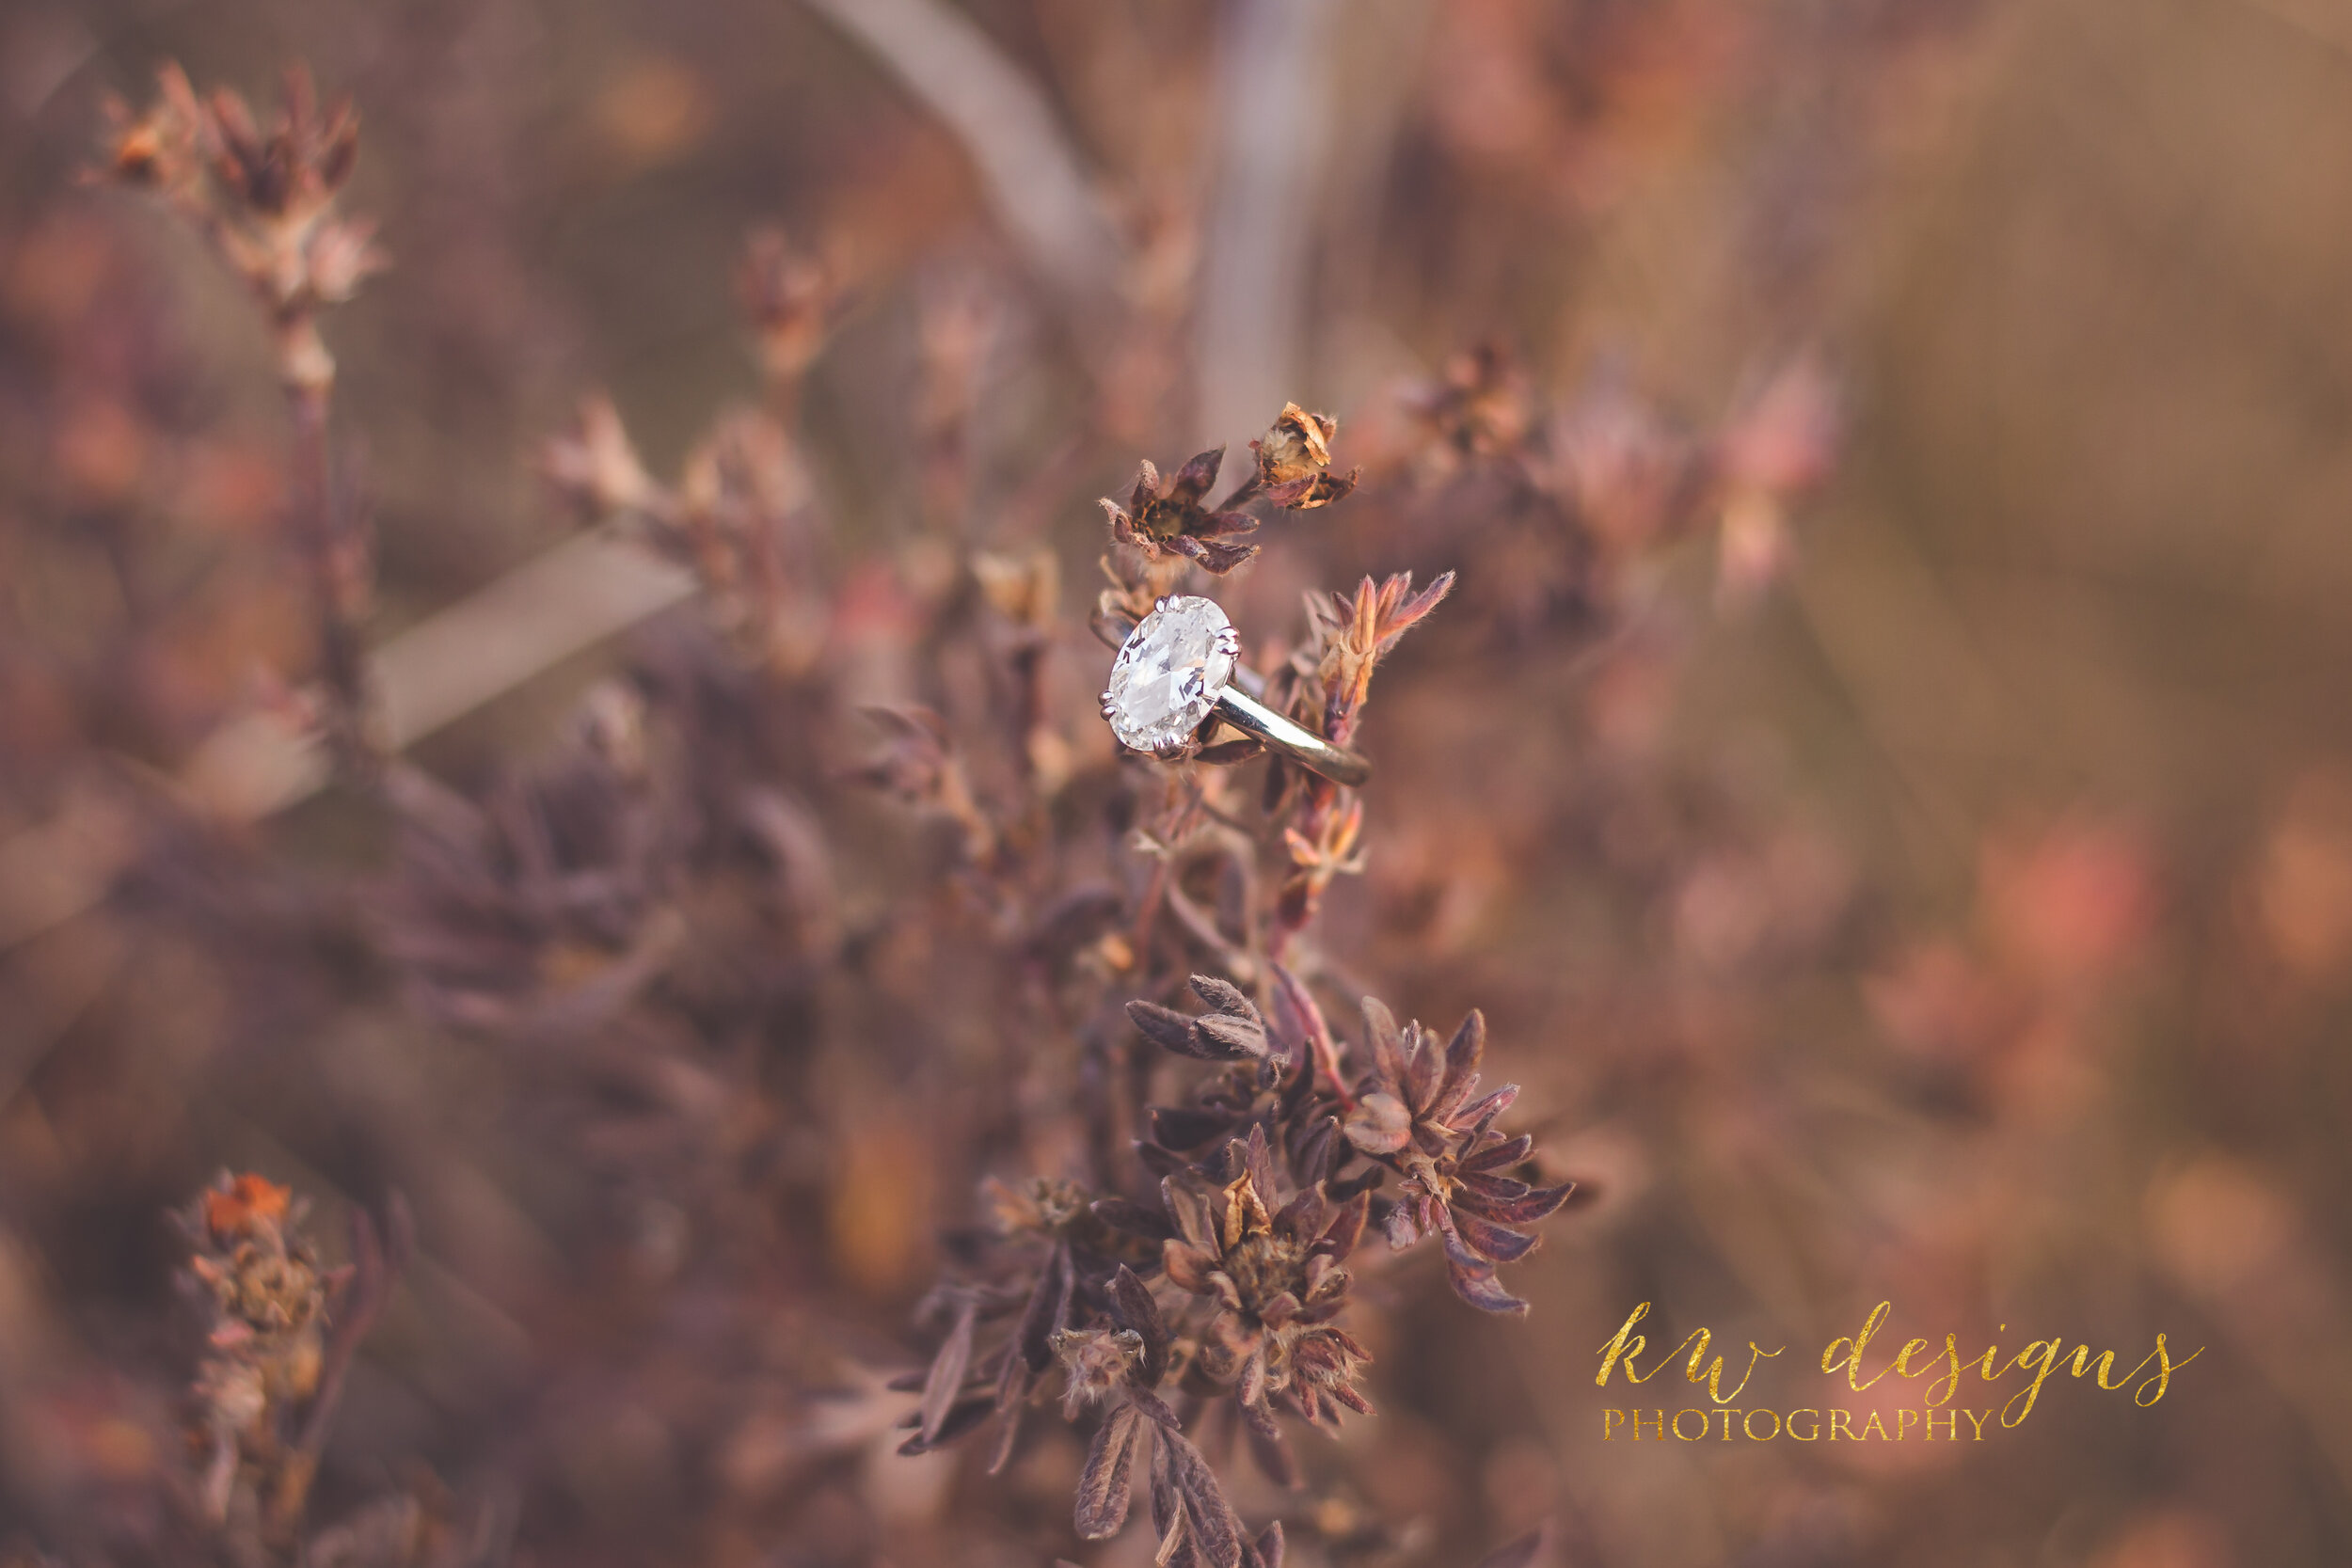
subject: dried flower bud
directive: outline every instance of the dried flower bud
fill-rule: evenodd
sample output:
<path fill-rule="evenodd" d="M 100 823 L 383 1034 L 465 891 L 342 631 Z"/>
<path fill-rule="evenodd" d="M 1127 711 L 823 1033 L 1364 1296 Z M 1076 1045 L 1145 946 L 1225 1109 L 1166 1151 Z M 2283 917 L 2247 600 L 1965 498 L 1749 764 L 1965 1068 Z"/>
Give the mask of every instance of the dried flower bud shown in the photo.
<path fill-rule="evenodd" d="M 618 515 L 655 510 L 660 498 L 660 488 L 642 464 L 612 401 L 600 395 L 582 400 L 575 433 L 548 440 L 540 462 L 541 472 L 586 521 L 600 522 Z"/>
<path fill-rule="evenodd" d="M 1754 489 L 1775 495 L 1788 495 L 1819 482 L 1831 467 L 1839 435 L 1840 410 L 1836 384 L 1817 359 L 1802 356 L 1776 369 L 1724 427 L 1716 439 L 1717 461 L 1727 484 L 1734 489 Z"/>
<path fill-rule="evenodd" d="M 360 281 L 386 266 L 386 259 L 373 243 L 374 224 L 370 219 L 323 221 L 314 231 L 307 247 L 308 281 L 310 293 L 320 303 L 342 303 L 354 295 Z"/>
<path fill-rule="evenodd" d="M 1453 356 L 1438 381 L 1408 395 L 1407 404 L 1436 439 L 1446 463 L 1457 462 L 1464 456 L 1493 457 L 1518 452 L 1532 423 L 1531 395 L 1525 377 L 1505 349 L 1489 342 Z"/>
<path fill-rule="evenodd" d="M 1270 1049 L 1265 1024 L 1254 1005 L 1235 986 L 1212 976 L 1194 975 L 1189 983 L 1194 991 L 1215 1010 L 1193 1018 L 1167 1007 L 1140 1000 L 1129 1003 L 1126 1010 L 1139 1031 L 1155 1043 L 1177 1054 L 1213 1061 L 1235 1061 L 1267 1056 Z"/>
<path fill-rule="evenodd" d="M 1319 644 L 1318 673 L 1325 693 L 1324 734 L 1343 743 L 1366 697 L 1373 668 L 1412 626 L 1427 616 L 1453 588 L 1454 574 L 1448 572 L 1415 594 L 1410 573 L 1394 575 L 1376 584 L 1367 576 L 1353 595 L 1334 594 L 1327 599 L 1311 598 L 1309 605 Z"/>
<path fill-rule="evenodd" d="M 997 612 L 1024 627 L 1041 632 L 1052 626 L 1058 592 L 1059 561 L 1051 549 L 1040 548 L 1022 556 L 978 553 L 972 558 L 971 568 L 984 596 Z"/>
<path fill-rule="evenodd" d="M 291 1204 L 291 1189 L 275 1184 L 261 1176 L 249 1173 L 233 1178 L 204 1195 L 200 1204 L 206 1230 L 215 1242 L 227 1245 L 262 1227 L 282 1225 L 288 1219 Z"/>
<path fill-rule="evenodd" d="M 281 379 L 293 389 L 324 390 L 334 369 L 310 321 L 319 307 L 349 299 L 363 279 L 386 265 L 369 220 L 337 217 L 334 206 L 356 164 L 358 119 L 347 99 L 322 106 L 308 72 L 297 66 L 287 73 L 279 113 L 265 132 L 242 96 L 225 89 L 200 100 L 179 67 L 167 64 L 159 73 L 157 100 L 135 119 L 119 105 L 109 105 L 117 126 L 104 173 L 119 182 L 159 193 L 202 231 L 268 309 L 279 332 Z"/>
<path fill-rule="evenodd" d="M 1057 1233 L 1089 1212 L 1089 1195 L 1076 1183 L 1038 1177 L 1017 1187 L 992 1177 L 983 1182 L 983 1196 L 988 1201 L 999 1234 Z"/>
<path fill-rule="evenodd" d="M 177 197 L 191 192 L 201 176 L 204 112 L 184 71 L 174 63 L 167 63 L 158 71 L 158 95 L 154 102 L 135 118 L 121 100 L 109 100 L 105 109 L 116 129 L 108 154 L 108 173 L 119 182 Z"/>
<path fill-rule="evenodd" d="M 1311 510 L 1327 506 L 1349 494 L 1358 483 L 1359 469 L 1338 477 L 1327 472 L 1332 460 L 1328 444 L 1336 433 L 1336 421 L 1327 415 L 1309 413 L 1295 403 L 1287 403 L 1267 433 L 1249 443 L 1257 458 L 1258 477 L 1269 499 L 1289 510 Z"/>
<path fill-rule="evenodd" d="M 937 713 L 924 708 L 875 706 L 862 710 L 886 731 L 885 746 L 873 757 L 850 772 L 848 776 L 892 795 L 911 806 L 946 817 L 961 830 L 965 853 L 974 863 L 984 863 L 997 846 L 997 831 L 975 795 L 962 760 L 948 742 L 946 723 Z"/>
<path fill-rule="evenodd" d="M 1083 1406 L 1099 1402 L 1125 1386 L 1144 1356 L 1144 1339 L 1138 1332 L 1097 1327 L 1055 1332 L 1048 1341 L 1064 1366 L 1067 1381 L 1063 1405 L 1065 1416 L 1074 1418 Z"/>
<path fill-rule="evenodd" d="M 772 382 L 788 384 L 800 380 L 825 344 L 839 294 L 834 270 L 818 256 L 795 247 L 783 229 L 769 225 L 752 232 L 735 276 L 739 303 L 755 332 L 762 369 Z"/>
<path fill-rule="evenodd" d="M 1201 502 L 1220 470 L 1223 447 L 1196 454 L 1173 476 L 1165 480 L 1148 460 L 1142 463 L 1125 508 L 1106 497 L 1102 501 L 1114 539 L 1141 552 L 1149 562 L 1177 558 L 1190 559 L 1213 574 L 1222 575 L 1256 555 L 1259 546 L 1233 542 L 1233 537 L 1258 529 L 1258 519 L 1237 511 L 1208 512 Z"/>

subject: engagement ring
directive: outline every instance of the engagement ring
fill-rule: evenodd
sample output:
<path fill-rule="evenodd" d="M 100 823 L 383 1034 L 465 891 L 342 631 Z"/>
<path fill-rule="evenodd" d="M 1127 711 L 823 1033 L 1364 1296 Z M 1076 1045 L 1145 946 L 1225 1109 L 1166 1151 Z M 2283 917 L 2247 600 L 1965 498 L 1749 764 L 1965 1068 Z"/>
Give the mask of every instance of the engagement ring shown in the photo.
<path fill-rule="evenodd" d="M 1165 756 L 1184 750 L 1211 714 L 1296 764 L 1343 785 L 1361 785 L 1369 776 L 1369 763 L 1360 755 L 1332 745 L 1254 699 L 1236 683 L 1248 674 L 1238 666 L 1239 638 L 1221 607 L 1204 596 L 1164 596 L 1133 630 L 1120 648 L 1102 697 L 1102 711 L 1119 741 L 1129 749 Z"/>

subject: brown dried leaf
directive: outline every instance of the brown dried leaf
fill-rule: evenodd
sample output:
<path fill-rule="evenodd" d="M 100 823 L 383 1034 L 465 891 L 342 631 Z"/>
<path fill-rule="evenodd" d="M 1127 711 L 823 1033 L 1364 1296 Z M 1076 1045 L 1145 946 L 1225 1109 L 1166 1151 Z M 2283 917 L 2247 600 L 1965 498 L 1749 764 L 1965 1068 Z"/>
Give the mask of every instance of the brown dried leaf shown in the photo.
<path fill-rule="evenodd" d="M 1550 1189 L 1530 1189 L 1521 1194 L 1507 1197 L 1493 1197 L 1473 1189 L 1458 1190 L 1454 1196 L 1454 1207 L 1502 1225 L 1531 1224 L 1547 1217 L 1565 1204 L 1577 1185 L 1571 1181 Z"/>
<path fill-rule="evenodd" d="M 1054 1358 L 1050 1336 L 1065 1323 L 1073 1275 L 1068 1245 L 1057 1243 L 1031 1292 L 1014 1341 L 1033 1372 L 1042 1372 Z"/>
<path fill-rule="evenodd" d="M 1497 1264 L 1518 1261 L 1535 1247 L 1539 1239 L 1531 1234 L 1510 1229 L 1484 1219 L 1456 1204 L 1452 1217 L 1456 1229 L 1468 1249 Z"/>
<path fill-rule="evenodd" d="M 1188 978 L 1188 986 L 1204 1004 L 1218 1012 L 1237 1016 L 1252 1022 L 1260 1022 L 1258 1010 L 1247 994 L 1231 982 L 1216 976 L 1195 974 Z"/>
<path fill-rule="evenodd" d="M 1111 1279 L 1109 1291 L 1112 1313 L 1121 1327 L 1139 1335 L 1143 1344 L 1143 1355 L 1138 1369 L 1140 1382 L 1145 1388 L 1156 1387 L 1167 1370 L 1171 1335 L 1157 1304 L 1141 1279 L 1123 1263 Z"/>
<path fill-rule="evenodd" d="M 1187 1530 L 1208 1568 L 1240 1568 L 1245 1540 L 1241 1526 L 1214 1472 L 1200 1452 L 1178 1432 L 1161 1432 L 1157 1452 L 1168 1452 L 1169 1478 L 1182 1503 Z"/>
<path fill-rule="evenodd" d="M 1194 1031 L 1199 1037 L 1237 1057 L 1264 1055 L 1267 1050 L 1266 1035 L 1263 1024 L 1254 1019 L 1245 1019 L 1224 1014 L 1209 1014 L 1195 1021 Z"/>
<path fill-rule="evenodd" d="M 1193 1038 L 1192 1019 L 1171 1008 L 1146 1001 L 1136 1000 L 1127 1003 L 1126 1011 L 1139 1032 L 1162 1048 L 1180 1054 L 1196 1055 L 1200 1053 Z"/>
<path fill-rule="evenodd" d="M 1486 1043 L 1486 1025 L 1482 1011 L 1473 1008 L 1464 1019 L 1446 1049 L 1444 1073 L 1430 1111 L 1433 1119 L 1443 1121 L 1465 1101 L 1474 1087 Z"/>
<path fill-rule="evenodd" d="M 1367 994 L 1362 1000 L 1361 1010 L 1366 1031 L 1366 1044 L 1372 1059 L 1372 1069 L 1382 1089 L 1393 1096 L 1402 1094 L 1406 1069 L 1403 1042 L 1392 1014 L 1383 1002 Z"/>
<path fill-rule="evenodd" d="M 919 1407 L 921 1435 L 927 1443 L 936 1439 L 965 1380 L 970 1364 L 977 1300 L 967 1296 L 961 1307 L 948 1335 L 931 1363 Z"/>
<path fill-rule="evenodd" d="M 1226 448 L 1222 445 L 1197 454 L 1186 462 L 1169 483 L 1166 494 L 1168 499 L 1186 503 L 1197 503 L 1216 483 Z"/>
<path fill-rule="evenodd" d="M 1263 1474 L 1278 1486 L 1295 1491 L 1304 1484 L 1303 1477 L 1290 1446 L 1270 1413 L 1263 1403 L 1242 1405 L 1248 1442 L 1253 1460 Z"/>
<path fill-rule="evenodd" d="M 1133 1461 L 1146 1426 L 1136 1407 L 1122 1402 L 1110 1411 L 1095 1433 L 1077 1487 L 1073 1524 L 1082 1539 L 1104 1540 L 1117 1533 L 1125 1522 L 1130 1501 Z"/>
<path fill-rule="evenodd" d="M 1449 1281 L 1461 1300 L 1482 1310 L 1505 1315 L 1525 1315 L 1530 1304 L 1514 1296 L 1497 1282 L 1495 1266 L 1470 1250 L 1462 1242 L 1450 1216 L 1440 1210 L 1439 1226 L 1442 1235 Z"/>

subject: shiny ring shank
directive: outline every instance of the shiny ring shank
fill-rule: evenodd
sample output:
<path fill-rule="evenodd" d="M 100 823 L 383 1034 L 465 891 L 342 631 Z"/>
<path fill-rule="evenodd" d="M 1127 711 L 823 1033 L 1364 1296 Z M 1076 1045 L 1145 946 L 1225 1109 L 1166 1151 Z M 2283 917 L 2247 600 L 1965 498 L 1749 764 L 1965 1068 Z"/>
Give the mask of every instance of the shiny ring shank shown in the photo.
<path fill-rule="evenodd" d="M 1229 685 L 1217 698 L 1215 711 L 1217 717 L 1301 766 L 1349 787 L 1360 785 L 1368 780 L 1371 767 L 1361 755 L 1335 747 L 1241 691 L 1237 686 Z"/>

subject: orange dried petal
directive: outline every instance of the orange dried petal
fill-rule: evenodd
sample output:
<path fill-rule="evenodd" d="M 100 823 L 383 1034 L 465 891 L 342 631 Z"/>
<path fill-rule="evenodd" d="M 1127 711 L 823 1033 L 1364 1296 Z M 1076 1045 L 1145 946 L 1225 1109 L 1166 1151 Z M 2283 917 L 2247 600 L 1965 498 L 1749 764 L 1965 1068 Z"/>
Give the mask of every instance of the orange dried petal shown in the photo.
<path fill-rule="evenodd" d="M 259 1175 L 248 1173 L 236 1177 L 227 1190 L 208 1193 L 205 1199 L 206 1226 L 215 1237 L 226 1239 L 246 1233 L 260 1222 L 282 1222 L 288 1213 L 291 1200 L 291 1188 L 273 1183 Z"/>

